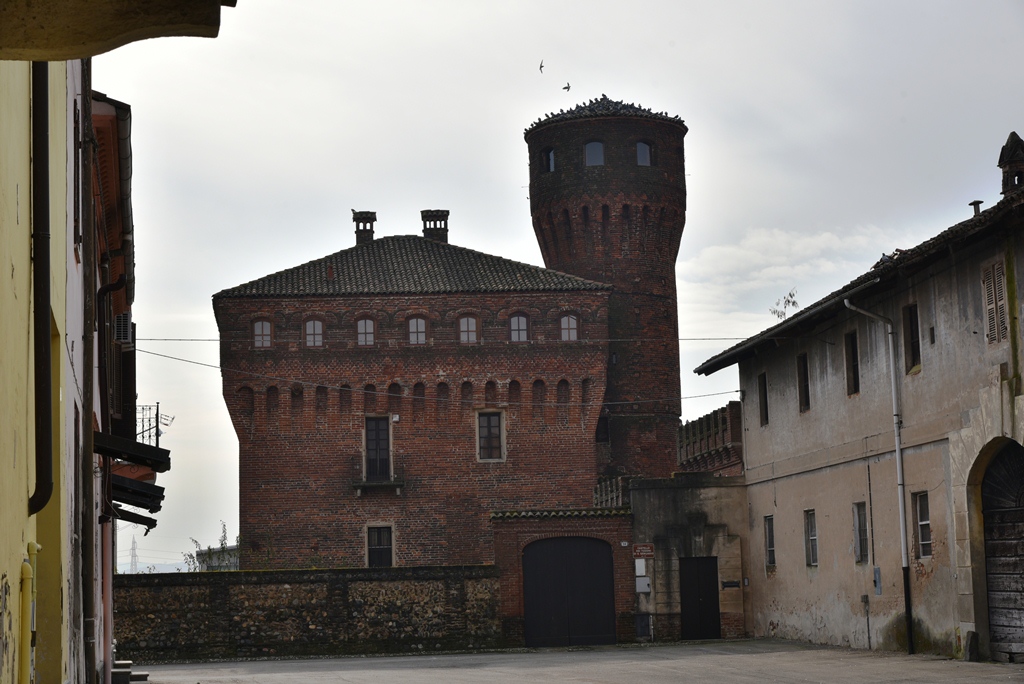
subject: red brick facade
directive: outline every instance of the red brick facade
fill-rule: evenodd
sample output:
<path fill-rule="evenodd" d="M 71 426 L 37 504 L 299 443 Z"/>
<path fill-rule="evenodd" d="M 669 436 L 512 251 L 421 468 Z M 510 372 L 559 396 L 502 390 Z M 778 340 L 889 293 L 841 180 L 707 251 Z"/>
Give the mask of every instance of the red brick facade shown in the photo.
<path fill-rule="evenodd" d="M 632 516 L 620 512 L 610 511 L 604 514 L 595 510 L 596 515 L 560 516 L 496 517 L 493 523 L 494 532 L 495 560 L 501 570 L 500 583 L 502 626 L 502 636 L 507 639 L 517 640 L 523 638 L 523 620 L 524 616 L 522 559 L 524 550 L 530 543 L 546 538 L 579 536 L 605 540 L 612 547 L 615 591 L 616 639 L 621 642 L 636 641 L 634 612 L 635 608 L 634 565 L 632 555 Z"/>
<path fill-rule="evenodd" d="M 240 442 L 240 506 L 243 568 L 356 567 L 366 566 L 366 525 L 393 525 L 395 565 L 493 563 L 489 511 L 521 508 L 590 506 L 598 466 L 594 436 L 604 394 L 607 351 L 607 291 L 574 293 L 569 307 L 565 293 L 281 299 L 219 298 L 215 306 L 221 337 L 224 395 Z M 400 495 L 393 486 L 356 489 L 364 478 L 364 416 L 389 416 L 393 473 L 403 484 Z M 490 463 L 477 458 L 476 413 L 489 408 L 503 414 L 506 456 Z M 459 344 L 456 319 L 469 311 L 480 324 L 478 344 Z M 527 313 L 530 326 L 529 342 L 509 342 L 509 315 Z M 579 317 L 579 340 L 559 341 L 559 315 L 567 309 Z M 410 345 L 406 319 L 415 315 L 427 319 L 427 345 Z M 323 347 L 305 347 L 302 324 L 311 318 L 323 321 Z M 271 321 L 271 347 L 254 348 L 252 325 L 257 318 Z M 356 322 L 370 316 L 376 324 L 374 345 L 357 345 Z"/>
<path fill-rule="evenodd" d="M 732 401 L 726 406 L 694 420 L 688 421 L 681 427 L 679 472 L 712 472 L 720 476 L 737 476 L 743 474 L 742 405 L 737 401 Z"/>
<path fill-rule="evenodd" d="M 526 134 L 531 160 L 530 200 L 534 227 L 547 267 L 614 286 L 610 301 L 609 326 L 611 337 L 607 398 L 610 423 L 612 463 L 604 475 L 670 476 L 676 462 L 680 388 L 675 263 L 685 222 L 686 198 L 683 138 L 688 130 L 681 120 L 658 115 L 637 116 L 631 107 L 602 98 L 587 105 L 600 116 L 585 117 L 556 115 L 531 127 Z M 586 144 L 593 142 L 602 144 L 602 164 L 587 163 Z M 646 145 L 646 165 L 640 159 L 638 144 Z"/>

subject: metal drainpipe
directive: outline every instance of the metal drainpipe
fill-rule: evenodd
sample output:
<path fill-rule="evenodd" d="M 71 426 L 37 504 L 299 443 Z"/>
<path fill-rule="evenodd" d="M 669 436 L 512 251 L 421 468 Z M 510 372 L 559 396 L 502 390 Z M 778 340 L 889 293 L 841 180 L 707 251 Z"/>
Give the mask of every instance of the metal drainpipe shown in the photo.
<path fill-rule="evenodd" d="M 32 223 L 34 371 L 35 453 L 35 489 L 28 502 L 29 515 L 37 515 L 47 504 L 53 492 L 52 419 L 51 394 L 51 373 L 50 252 L 48 102 L 48 62 L 31 62 L 32 174 Z"/>
<path fill-rule="evenodd" d="M 891 320 L 860 308 L 852 304 L 849 299 L 845 299 L 844 304 L 849 309 L 885 324 L 889 343 L 889 359 L 892 393 L 898 497 L 904 602 L 907 637 L 907 654 L 914 654 L 912 606 L 910 588 L 909 560 L 907 532 L 903 460 L 901 442 L 901 411 L 897 387 L 895 345 L 893 324 Z"/>
<path fill-rule="evenodd" d="M 32 586 L 34 579 L 32 566 L 27 558 L 21 565 L 21 604 L 20 608 L 21 618 L 21 635 L 19 663 L 19 684 L 31 684 L 32 676 L 32 632 L 33 628 L 32 621 L 33 617 Z"/>
<path fill-rule="evenodd" d="M 98 522 L 95 514 L 94 451 L 93 425 L 94 413 L 94 363 L 96 308 L 95 304 L 96 278 L 96 253 L 92 175 L 95 138 L 92 123 L 91 60 L 87 59 L 83 61 L 83 143 L 82 164 L 83 202 L 82 213 L 83 307 L 83 408 L 82 412 L 83 430 L 82 453 L 78 473 L 81 488 L 80 509 L 82 536 L 82 583 L 83 647 L 86 684 L 96 684 L 99 679 L 96 655 L 96 561 L 95 550 Z"/>

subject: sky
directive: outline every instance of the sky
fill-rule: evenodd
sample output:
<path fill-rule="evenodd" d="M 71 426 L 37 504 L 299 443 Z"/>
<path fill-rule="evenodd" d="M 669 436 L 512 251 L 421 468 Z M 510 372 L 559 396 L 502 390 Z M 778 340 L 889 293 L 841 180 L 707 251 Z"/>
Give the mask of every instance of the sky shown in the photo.
<path fill-rule="evenodd" d="M 128 45 L 93 59 L 93 88 L 133 106 L 133 208 L 136 231 L 136 299 L 132 314 L 138 330 L 138 400 L 174 417 L 160 443 L 171 450 L 172 470 L 158 477 L 167 494 L 154 531 L 120 527 L 118 567 L 128 570 L 134 536 L 139 571 L 182 562 L 182 553 L 217 544 L 223 527 L 232 541 L 238 531 L 238 446 L 221 394 L 212 293 L 355 245 L 350 209 L 377 211 L 376 236 L 419 234 L 421 209 L 449 209 L 451 243 L 542 266 L 529 215 L 527 150 L 522 131 L 539 118 L 603 95 L 684 118 L 689 209 L 677 264 L 683 420 L 698 417 L 738 397 L 735 367 L 703 378 L 691 370 L 734 342 L 701 338 L 747 338 L 777 322 L 768 311 L 792 289 L 804 307 L 868 270 L 882 254 L 909 247 L 972 215 L 971 200 L 999 200 L 998 152 L 1012 129 L 1024 131 L 1024 95 L 1019 70 L 1024 5 L 1011 1 L 720 2 L 567 0 L 501 2 L 372 2 L 244 0 L 223 10 L 220 37 L 156 39 Z"/>

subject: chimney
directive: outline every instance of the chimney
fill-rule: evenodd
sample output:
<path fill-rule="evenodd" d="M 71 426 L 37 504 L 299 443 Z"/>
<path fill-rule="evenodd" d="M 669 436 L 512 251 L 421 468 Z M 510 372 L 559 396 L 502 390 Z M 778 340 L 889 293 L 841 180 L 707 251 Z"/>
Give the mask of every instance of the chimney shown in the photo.
<path fill-rule="evenodd" d="M 376 213 L 371 211 L 358 211 L 352 210 L 352 217 L 356 227 L 355 231 L 356 235 L 356 245 L 368 244 L 374 240 L 373 229 L 376 218 Z"/>
<path fill-rule="evenodd" d="M 967 204 L 974 207 L 974 215 L 976 216 L 980 214 L 980 206 L 984 202 L 980 200 L 975 200 Z"/>
<path fill-rule="evenodd" d="M 444 243 L 448 243 L 448 222 L 449 210 L 421 210 L 421 217 L 423 224 L 423 237 L 427 239 L 433 240 Z"/>

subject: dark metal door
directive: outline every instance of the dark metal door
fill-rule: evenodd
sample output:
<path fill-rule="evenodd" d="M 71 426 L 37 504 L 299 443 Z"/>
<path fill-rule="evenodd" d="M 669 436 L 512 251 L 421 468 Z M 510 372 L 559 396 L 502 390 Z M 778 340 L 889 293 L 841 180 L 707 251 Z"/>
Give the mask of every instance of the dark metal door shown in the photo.
<path fill-rule="evenodd" d="M 982 483 L 982 501 L 984 522 L 990 637 L 992 658 L 1005 661 L 1024 661 L 1024 449 L 1015 442 L 1003 449 L 991 462 Z"/>
<path fill-rule="evenodd" d="M 679 558 L 679 567 L 681 606 L 681 639 L 686 640 L 713 639 L 721 638 L 720 608 L 719 602 L 717 557 Z"/>
<path fill-rule="evenodd" d="M 527 546 L 523 554 L 525 637 L 527 646 L 557 646 L 615 644 L 615 617 L 612 548 L 603 540 L 581 537 L 565 537 L 540 540 Z"/>
<path fill-rule="evenodd" d="M 371 481 L 390 481 L 389 422 L 387 418 L 366 418 L 366 447 L 367 471 L 366 480 Z"/>

